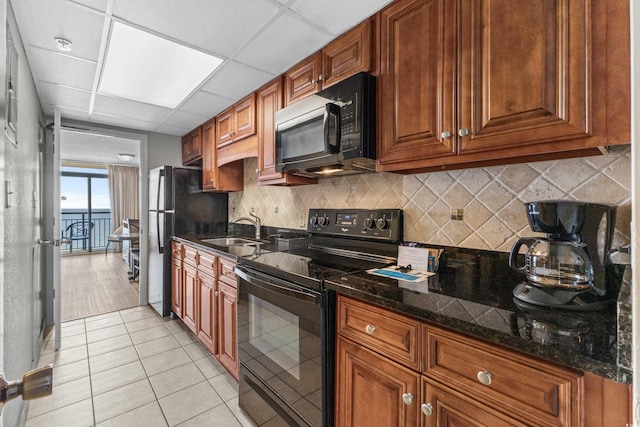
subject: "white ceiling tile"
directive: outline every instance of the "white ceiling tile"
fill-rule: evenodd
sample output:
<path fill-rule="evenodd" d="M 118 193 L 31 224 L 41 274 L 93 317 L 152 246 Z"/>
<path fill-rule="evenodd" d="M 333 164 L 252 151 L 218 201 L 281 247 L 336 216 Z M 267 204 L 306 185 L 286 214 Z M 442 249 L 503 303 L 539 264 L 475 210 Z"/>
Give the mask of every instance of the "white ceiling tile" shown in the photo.
<path fill-rule="evenodd" d="M 38 86 L 38 91 L 42 102 L 46 104 L 57 105 L 61 107 L 64 107 L 88 111 L 91 98 L 91 92 L 89 91 L 77 89 L 45 82 L 41 82 Z"/>
<path fill-rule="evenodd" d="M 233 61 L 224 64 L 222 68 L 214 74 L 206 84 L 201 89 L 211 93 L 234 99 L 242 98 L 274 78 L 275 74 L 268 73 Z"/>
<path fill-rule="evenodd" d="M 93 113 L 88 121 L 95 123 L 107 125 L 117 126 L 129 129 L 136 129 L 146 131 L 154 131 L 159 125 L 155 123 L 132 119 L 124 117 L 99 113 Z"/>
<path fill-rule="evenodd" d="M 208 117 L 213 117 L 234 103 L 234 99 L 227 98 L 206 92 L 198 91 L 187 100 L 179 109 L 181 111 Z"/>
<path fill-rule="evenodd" d="M 208 120 L 209 120 L 209 117 L 188 113 L 181 111 L 176 111 L 173 115 L 166 120 L 163 124 L 172 126 L 191 130 L 197 127 Z"/>
<path fill-rule="evenodd" d="M 72 41 L 72 51 L 68 55 L 93 61 L 97 61 L 103 32 L 104 16 L 91 12 L 84 8 L 74 7 L 65 7 L 65 3 L 61 0 L 19 0 L 16 14 L 26 14 L 28 18 L 21 20 L 20 32 L 23 38 L 30 45 L 49 50 L 56 51 L 56 46 L 54 38 L 59 37 Z"/>
<path fill-rule="evenodd" d="M 51 82 L 80 89 L 90 90 L 92 89 L 96 68 L 95 63 L 78 59 L 39 49 L 34 49 L 30 57 L 31 63 L 31 67 L 37 79 L 41 81 Z"/>
<path fill-rule="evenodd" d="M 155 132 L 170 135 L 179 136 L 179 137 L 183 136 L 192 130 L 193 129 L 182 128 L 171 126 L 164 124 L 157 128 Z"/>
<path fill-rule="evenodd" d="M 391 1 L 387 0 L 325 0 L 321 1 L 297 1 L 291 7 L 292 10 L 308 19 L 318 25 L 328 30 L 336 36 L 342 33 L 373 14 Z"/>
<path fill-rule="evenodd" d="M 68 0 L 68 1 L 82 5 L 90 7 L 90 8 L 105 12 L 106 10 L 108 0 Z"/>
<path fill-rule="evenodd" d="M 242 1 L 216 0 L 191 0 L 185 3 L 173 0 L 114 0 L 114 15 L 131 23 L 142 26 L 213 53 L 227 57 L 231 56 L 280 10 L 275 5 L 264 0 Z"/>
<path fill-rule="evenodd" d="M 167 108 L 152 105 L 125 99 L 100 95 L 96 95 L 93 112 L 98 113 L 118 116 L 160 124 L 168 117 L 172 110 Z"/>
<path fill-rule="evenodd" d="M 71 108 L 61 107 L 57 107 L 63 119 L 68 119 L 84 121 L 88 121 L 89 117 L 88 112 Z M 56 106 L 48 104 L 44 104 L 44 111 L 45 115 L 52 117 Z"/>
<path fill-rule="evenodd" d="M 297 62 L 320 48 L 330 41 L 331 37 L 327 34 L 303 22 L 299 19 L 289 14 L 283 14 L 270 26 L 245 48 L 237 57 L 239 61 L 265 70 L 274 74 L 278 74 Z"/>

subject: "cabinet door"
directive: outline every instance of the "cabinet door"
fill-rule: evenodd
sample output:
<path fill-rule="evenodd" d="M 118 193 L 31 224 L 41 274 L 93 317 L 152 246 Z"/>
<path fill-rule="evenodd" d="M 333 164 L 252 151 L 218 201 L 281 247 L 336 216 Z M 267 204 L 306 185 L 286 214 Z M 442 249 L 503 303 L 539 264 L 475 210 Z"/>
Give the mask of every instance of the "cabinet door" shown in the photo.
<path fill-rule="evenodd" d="M 289 105 L 298 100 L 319 91 L 321 87 L 321 81 L 324 77 L 321 70 L 322 64 L 322 52 L 317 53 L 306 59 L 288 71 L 285 75 L 285 105 Z"/>
<path fill-rule="evenodd" d="M 342 337 L 337 338 L 336 389 L 336 425 L 341 427 L 360 426 L 366 427 L 373 426 L 416 426 L 418 422 L 419 406 L 419 374 L 394 363 Z"/>
<path fill-rule="evenodd" d="M 370 19 L 362 23 L 358 26 L 329 44 L 322 51 L 322 58 L 323 62 L 322 67 L 324 77 L 323 84 L 323 88 L 327 87 L 359 72 L 371 70 L 372 52 L 372 24 Z"/>
<path fill-rule="evenodd" d="M 464 154 L 487 150 L 505 149 L 553 140 L 583 137 L 588 135 L 590 111 L 588 107 L 591 84 L 588 77 L 591 21 L 584 0 L 553 2 L 541 1 L 514 2 L 509 0 L 463 0 L 461 4 L 460 99 L 460 115 L 459 128 L 468 129 L 470 135 L 460 139 L 460 152 Z M 592 76 L 597 80 L 605 76 Z"/>
<path fill-rule="evenodd" d="M 217 145 L 219 147 L 223 146 L 232 142 L 234 134 L 235 122 L 234 124 L 233 106 L 218 115 L 216 118 L 216 123 Z"/>
<path fill-rule="evenodd" d="M 198 308 L 197 313 L 198 317 L 197 328 L 197 336 L 203 344 L 212 354 L 216 353 L 216 329 L 215 284 L 215 278 L 209 275 L 198 271 Z"/>
<path fill-rule="evenodd" d="M 217 180 L 217 157 L 215 134 L 215 120 L 213 119 L 204 124 L 202 127 L 203 161 L 202 169 L 203 191 L 211 191 L 216 189 L 218 185 Z"/>
<path fill-rule="evenodd" d="M 183 262 L 183 295 L 182 320 L 187 327 L 195 333 L 197 333 L 196 321 L 197 317 L 197 290 L 198 286 L 197 277 L 197 269 L 189 264 Z"/>
<path fill-rule="evenodd" d="M 172 310 L 178 318 L 182 318 L 182 308 L 183 300 L 182 296 L 183 290 L 183 277 L 182 260 L 176 256 L 172 256 Z"/>
<path fill-rule="evenodd" d="M 218 358 L 220 362 L 229 372 L 233 376 L 238 379 L 239 364 L 237 345 L 237 289 L 224 282 L 220 281 L 218 283 L 219 289 L 217 301 L 218 305 L 218 311 L 217 315 L 218 321 Z"/>
<path fill-rule="evenodd" d="M 235 127 L 233 137 L 234 141 L 256 134 L 256 122 L 255 93 L 252 94 L 240 101 L 234 106 L 235 122 Z"/>
<path fill-rule="evenodd" d="M 455 2 L 443 0 L 402 0 L 394 3 L 380 13 L 381 29 L 381 39 L 380 92 L 379 105 L 382 123 L 379 129 L 379 162 L 381 170 L 386 170 L 385 166 L 402 163 L 455 154 L 456 150 L 455 137 L 444 132 L 454 133 L 455 115 L 456 50 L 455 41 L 456 22 L 455 17 Z"/>
<path fill-rule="evenodd" d="M 422 420 L 421 427 L 483 427 L 487 426 L 498 427 L 520 426 L 529 425 L 517 421 L 504 414 L 489 408 L 461 394 L 448 391 L 443 387 L 423 376 L 422 399 L 420 403 Z"/>

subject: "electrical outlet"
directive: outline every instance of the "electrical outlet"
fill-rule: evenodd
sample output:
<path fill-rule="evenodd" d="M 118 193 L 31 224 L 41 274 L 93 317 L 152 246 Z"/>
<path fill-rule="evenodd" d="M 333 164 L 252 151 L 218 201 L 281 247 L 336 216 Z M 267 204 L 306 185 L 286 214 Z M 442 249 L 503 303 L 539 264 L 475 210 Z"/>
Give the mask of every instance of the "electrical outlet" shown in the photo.
<path fill-rule="evenodd" d="M 450 219 L 453 220 L 463 220 L 464 216 L 464 209 L 460 208 L 452 208 L 451 210 L 451 214 Z"/>
<path fill-rule="evenodd" d="M 299 213 L 298 216 L 298 223 L 300 227 L 305 227 L 306 223 L 305 219 L 305 215 L 303 213 Z"/>
<path fill-rule="evenodd" d="M 278 214 L 279 212 L 279 208 L 277 205 L 274 209 L 274 213 Z"/>
<path fill-rule="evenodd" d="M 250 210 L 251 213 L 255 213 L 255 208 L 253 207 L 251 207 Z"/>

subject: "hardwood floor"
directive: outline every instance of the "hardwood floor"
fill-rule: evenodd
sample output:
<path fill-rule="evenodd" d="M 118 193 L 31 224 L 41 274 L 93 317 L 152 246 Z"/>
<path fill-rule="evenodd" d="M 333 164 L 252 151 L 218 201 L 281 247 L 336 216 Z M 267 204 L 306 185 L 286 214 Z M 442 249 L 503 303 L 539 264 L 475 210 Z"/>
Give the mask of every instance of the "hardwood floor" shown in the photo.
<path fill-rule="evenodd" d="M 97 254 L 65 256 L 61 257 L 61 289 L 62 293 L 61 304 L 61 320 L 64 321 L 87 317 L 137 306 L 139 300 L 138 281 L 130 282 L 128 278 L 128 265 L 123 261 L 120 253 L 110 253 L 106 255 L 102 252 Z"/>

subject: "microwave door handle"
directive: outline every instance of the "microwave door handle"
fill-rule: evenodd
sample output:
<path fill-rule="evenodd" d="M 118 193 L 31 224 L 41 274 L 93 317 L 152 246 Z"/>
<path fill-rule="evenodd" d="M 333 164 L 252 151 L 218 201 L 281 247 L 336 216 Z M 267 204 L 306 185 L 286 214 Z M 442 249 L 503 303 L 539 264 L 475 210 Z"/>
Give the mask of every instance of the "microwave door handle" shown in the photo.
<path fill-rule="evenodd" d="M 325 106 L 324 118 L 323 122 L 324 128 L 324 133 L 325 153 L 330 154 L 335 154 L 340 152 L 340 131 L 341 127 L 340 122 L 340 108 L 337 104 L 327 103 Z"/>

